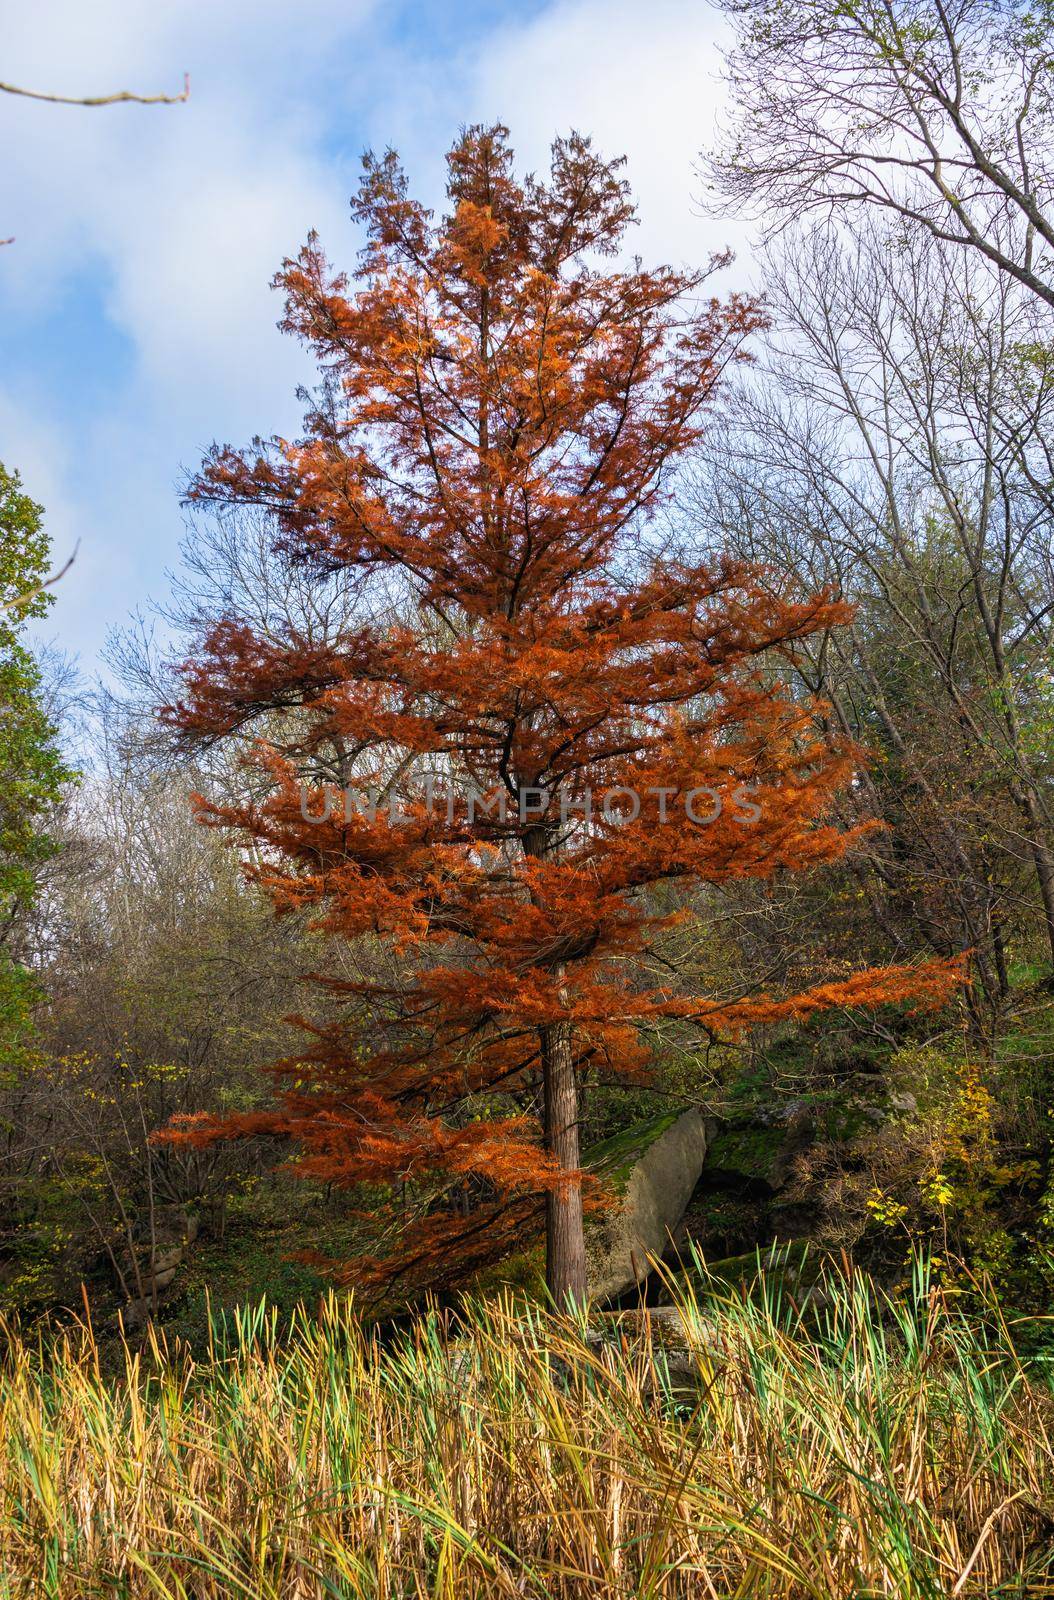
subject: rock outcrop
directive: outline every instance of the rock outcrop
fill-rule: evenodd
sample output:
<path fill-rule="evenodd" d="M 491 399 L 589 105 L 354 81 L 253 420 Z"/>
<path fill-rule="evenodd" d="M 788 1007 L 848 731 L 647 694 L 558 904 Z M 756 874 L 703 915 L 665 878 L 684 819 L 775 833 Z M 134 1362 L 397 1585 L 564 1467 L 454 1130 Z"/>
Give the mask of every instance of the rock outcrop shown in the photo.
<path fill-rule="evenodd" d="M 171 1286 L 198 1234 L 199 1220 L 196 1214 L 187 1214 L 180 1208 L 155 1218 L 153 1245 L 146 1248 L 133 1264 L 135 1276 L 143 1291 L 141 1295 L 132 1297 L 122 1308 L 123 1325 L 130 1330 L 138 1327 L 150 1319 L 157 1306 L 158 1297 Z"/>
<path fill-rule="evenodd" d="M 587 1239 L 589 1295 L 597 1304 L 609 1301 L 641 1284 L 650 1273 L 654 1264 L 677 1240 L 679 1226 L 702 1171 L 708 1144 L 707 1123 L 699 1111 L 692 1109 L 643 1122 L 587 1153 L 586 1164 L 609 1182 L 617 1197 L 609 1210 L 590 1225 Z"/>

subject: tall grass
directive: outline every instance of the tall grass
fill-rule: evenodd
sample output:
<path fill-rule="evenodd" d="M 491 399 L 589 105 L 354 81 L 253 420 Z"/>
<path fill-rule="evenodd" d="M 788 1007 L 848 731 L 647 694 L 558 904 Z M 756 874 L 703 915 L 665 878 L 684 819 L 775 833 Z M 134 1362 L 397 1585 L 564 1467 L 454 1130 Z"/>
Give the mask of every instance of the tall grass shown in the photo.
<path fill-rule="evenodd" d="M 105 1377 L 89 1328 L 77 1328 L 43 1349 L 9 1331 L 0 1369 L 0 1596 L 71 1600 L 101 1596 L 297 1600 L 331 1597 L 750 1597 L 859 1597 L 1054 1595 L 1054 1405 L 1048 1386 L 1030 1378 L 1000 1325 L 972 1326 L 920 1273 L 912 1293 L 894 1302 L 858 1276 L 830 1282 L 821 1311 L 801 1311 L 773 1291 L 700 1303 L 682 1293 L 675 1319 L 607 1318 L 604 1334 L 507 1301 L 476 1304 L 456 1324 L 434 1313 L 384 1344 L 338 1298 L 282 1330 L 263 1306 L 215 1327 L 212 1347 L 200 1361 L 155 1337 L 143 1352 L 124 1348 L 120 1375 Z"/>

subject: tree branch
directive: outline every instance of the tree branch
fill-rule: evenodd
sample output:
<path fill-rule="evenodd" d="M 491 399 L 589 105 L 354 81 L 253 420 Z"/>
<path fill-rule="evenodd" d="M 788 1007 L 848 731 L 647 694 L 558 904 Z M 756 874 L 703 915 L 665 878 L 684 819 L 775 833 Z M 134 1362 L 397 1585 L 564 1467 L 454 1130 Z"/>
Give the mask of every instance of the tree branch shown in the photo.
<path fill-rule="evenodd" d="M 161 94 L 146 96 L 126 91 L 95 97 L 71 97 L 29 90 L 15 85 L 0 82 L 0 92 L 33 99 L 51 104 L 60 104 L 87 107 L 99 107 L 122 103 L 132 103 L 145 105 L 160 104 L 174 104 L 187 101 L 190 96 L 190 83 L 189 74 L 184 74 L 184 87 L 181 93 L 174 95 Z"/>

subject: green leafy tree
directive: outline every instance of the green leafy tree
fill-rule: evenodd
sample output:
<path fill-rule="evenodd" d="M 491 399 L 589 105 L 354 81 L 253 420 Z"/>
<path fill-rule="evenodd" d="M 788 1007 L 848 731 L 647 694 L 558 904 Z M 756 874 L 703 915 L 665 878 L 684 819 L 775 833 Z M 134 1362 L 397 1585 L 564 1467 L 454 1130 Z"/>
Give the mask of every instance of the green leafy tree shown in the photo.
<path fill-rule="evenodd" d="M 25 914 L 36 895 L 39 868 L 57 848 L 47 829 L 46 819 L 72 775 L 59 752 L 55 728 L 44 706 L 40 670 L 21 633 L 27 620 L 44 615 L 52 599 L 45 588 L 50 550 L 41 507 L 23 492 L 20 477 L 0 466 L 0 1049 L 6 1056 L 24 1037 L 31 1007 L 39 996 L 33 977 L 17 959 L 18 937 Z"/>

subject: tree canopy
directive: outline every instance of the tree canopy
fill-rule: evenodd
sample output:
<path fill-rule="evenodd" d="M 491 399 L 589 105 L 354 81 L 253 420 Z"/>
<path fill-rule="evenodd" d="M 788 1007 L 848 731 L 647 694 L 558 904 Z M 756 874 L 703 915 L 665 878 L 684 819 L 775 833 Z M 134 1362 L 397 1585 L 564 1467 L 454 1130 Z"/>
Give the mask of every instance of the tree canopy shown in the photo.
<path fill-rule="evenodd" d="M 11 1046 L 23 1032 L 36 989 L 23 967 L 13 960 L 10 947 L 20 918 L 34 898 L 37 870 L 56 848 L 46 828 L 46 817 L 71 775 L 58 749 L 54 727 L 43 702 L 39 667 L 21 635 L 24 621 L 44 615 L 51 600 L 43 587 L 48 573 L 49 542 L 43 528 L 43 509 L 22 490 L 20 477 L 0 465 L 0 775 L 0 1042 Z"/>

